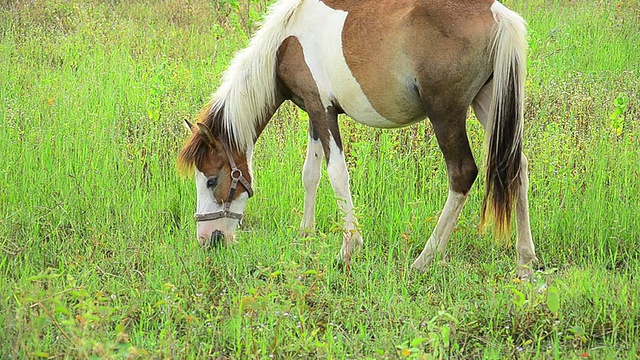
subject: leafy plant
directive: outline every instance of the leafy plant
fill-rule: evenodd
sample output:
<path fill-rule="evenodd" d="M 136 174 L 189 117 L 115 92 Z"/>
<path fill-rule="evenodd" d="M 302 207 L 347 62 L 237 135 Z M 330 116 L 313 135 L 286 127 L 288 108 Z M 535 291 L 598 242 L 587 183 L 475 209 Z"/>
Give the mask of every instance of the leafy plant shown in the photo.
<path fill-rule="evenodd" d="M 439 310 L 435 315 L 423 324 L 426 330 L 426 337 L 417 337 L 411 340 L 406 341 L 396 347 L 398 354 L 401 358 L 416 359 L 440 359 L 447 358 L 451 352 L 459 349 L 457 341 L 452 338 L 452 329 L 459 321 L 445 310 Z"/>
<path fill-rule="evenodd" d="M 623 130 L 625 121 L 625 113 L 627 110 L 629 103 L 629 96 L 625 93 L 619 93 L 617 97 L 613 102 L 614 106 L 614 111 L 610 115 L 610 124 L 613 134 L 619 137 L 623 134 Z"/>

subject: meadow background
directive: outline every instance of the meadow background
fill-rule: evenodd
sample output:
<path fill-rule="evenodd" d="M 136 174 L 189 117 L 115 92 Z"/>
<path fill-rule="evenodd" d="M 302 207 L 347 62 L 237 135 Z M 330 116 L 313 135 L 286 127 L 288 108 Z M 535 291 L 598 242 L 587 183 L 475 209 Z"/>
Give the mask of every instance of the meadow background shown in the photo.
<path fill-rule="evenodd" d="M 187 134 L 180 122 L 195 117 L 216 87 L 234 52 L 246 45 L 270 1 L 138 0 L 1 0 L 0 5 L 0 358 L 67 358 L 389 358 L 640 359 L 640 79 L 640 3 L 634 0 L 510 0 L 505 3 L 525 17 L 530 25 L 525 140 L 525 150 L 529 158 L 531 223 L 539 260 L 534 278 L 525 283 L 515 279 L 515 240 L 498 242 L 478 229 L 483 179 L 478 178 L 450 244 L 450 260 L 421 274 L 409 269 L 432 230 L 448 193 L 444 164 L 428 121 L 396 132 L 361 127 L 345 117 L 341 119 L 355 202 L 365 238 L 365 249 L 355 255 L 348 270 L 333 262 L 341 244 L 340 218 L 326 174 L 319 189 L 317 235 L 306 239 L 297 235 L 303 203 L 301 173 L 306 146 L 306 115 L 288 103 L 280 109 L 259 140 L 254 162 L 256 196 L 250 200 L 236 246 L 204 252 L 195 239 L 193 179 L 178 175 L 174 160 Z M 479 164 L 482 158 L 482 129 L 470 112 L 469 135 Z"/>

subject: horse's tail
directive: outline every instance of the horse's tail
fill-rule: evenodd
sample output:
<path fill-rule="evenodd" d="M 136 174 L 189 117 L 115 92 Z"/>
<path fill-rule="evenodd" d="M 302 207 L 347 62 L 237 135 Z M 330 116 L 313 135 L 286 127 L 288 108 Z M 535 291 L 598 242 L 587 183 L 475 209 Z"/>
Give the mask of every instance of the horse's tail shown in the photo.
<path fill-rule="evenodd" d="M 524 90 L 526 58 L 526 23 L 520 16 L 496 1 L 491 8 L 496 22 L 493 29 L 491 51 L 494 63 L 493 78 L 493 93 L 489 113 L 485 146 L 486 150 L 485 167 L 486 177 L 481 226 L 488 220 L 493 220 L 496 237 L 508 236 L 510 232 L 511 211 L 518 194 L 518 188 L 520 184 L 520 168 L 522 152 L 523 124 Z"/>

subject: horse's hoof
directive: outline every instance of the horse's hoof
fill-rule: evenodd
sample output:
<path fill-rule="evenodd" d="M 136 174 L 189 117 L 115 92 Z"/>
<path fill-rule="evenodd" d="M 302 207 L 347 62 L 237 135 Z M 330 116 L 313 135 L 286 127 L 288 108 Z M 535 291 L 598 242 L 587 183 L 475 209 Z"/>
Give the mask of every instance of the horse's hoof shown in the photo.
<path fill-rule="evenodd" d="M 517 277 L 521 280 L 526 280 L 530 278 L 533 274 L 533 270 L 528 266 L 521 266 L 519 264 L 516 273 Z"/>

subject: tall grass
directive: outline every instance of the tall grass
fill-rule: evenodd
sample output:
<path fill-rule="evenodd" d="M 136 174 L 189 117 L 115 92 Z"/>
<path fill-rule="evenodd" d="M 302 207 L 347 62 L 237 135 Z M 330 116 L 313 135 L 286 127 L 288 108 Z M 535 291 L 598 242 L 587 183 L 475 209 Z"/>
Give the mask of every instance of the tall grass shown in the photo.
<path fill-rule="evenodd" d="M 634 1 L 603 2 L 532 0 L 506 2 L 528 20 L 530 27 L 525 146 L 530 162 L 532 228 L 540 262 L 532 282 L 515 281 L 515 248 L 508 242 L 501 243 L 478 231 L 482 178 L 475 185 L 450 244 L 450 259 L 422 274 L 408 269 L 429 235 L 446 200 L 445 166 L 428 122 L 395 132 L 366 128 L 341 117 L 355 203 L 365 238 L 365 249 L 355 255 L 349 273 L 333 261 L 340 248 L 339 215 L 329 182 L 323 179 L 318 193 L 317 236 L 299 238 L 303 193 L 300 178 L 306 143 L 307 116 L 288 103 L 280 109 L 258 142 L 255 156 L 256 196 L 250 200 L 237 245 L 204 253 L 197 244 L 192 216 L 196 196 L 191 178 L 181 178 L 175 170 L 175 157 L 186 135 L 180 120 L 194 117 L 213 92 L 234 52 L 246 44 L 267 4 L 263 2 L 37 0 L 0 3 L 0 354 L 7 358 L 57 357 L 62 358 L 271 358 L 398 358 L 639 358 L 640 341 L 639 183 L 640 161 L 640 32 L 640 9 Z M 477 159 L 482 159 L 483 130 L 471 114 L 467 129 Z M 616 114 L 616 101 L 623 93 L 630 99 Z"/>

